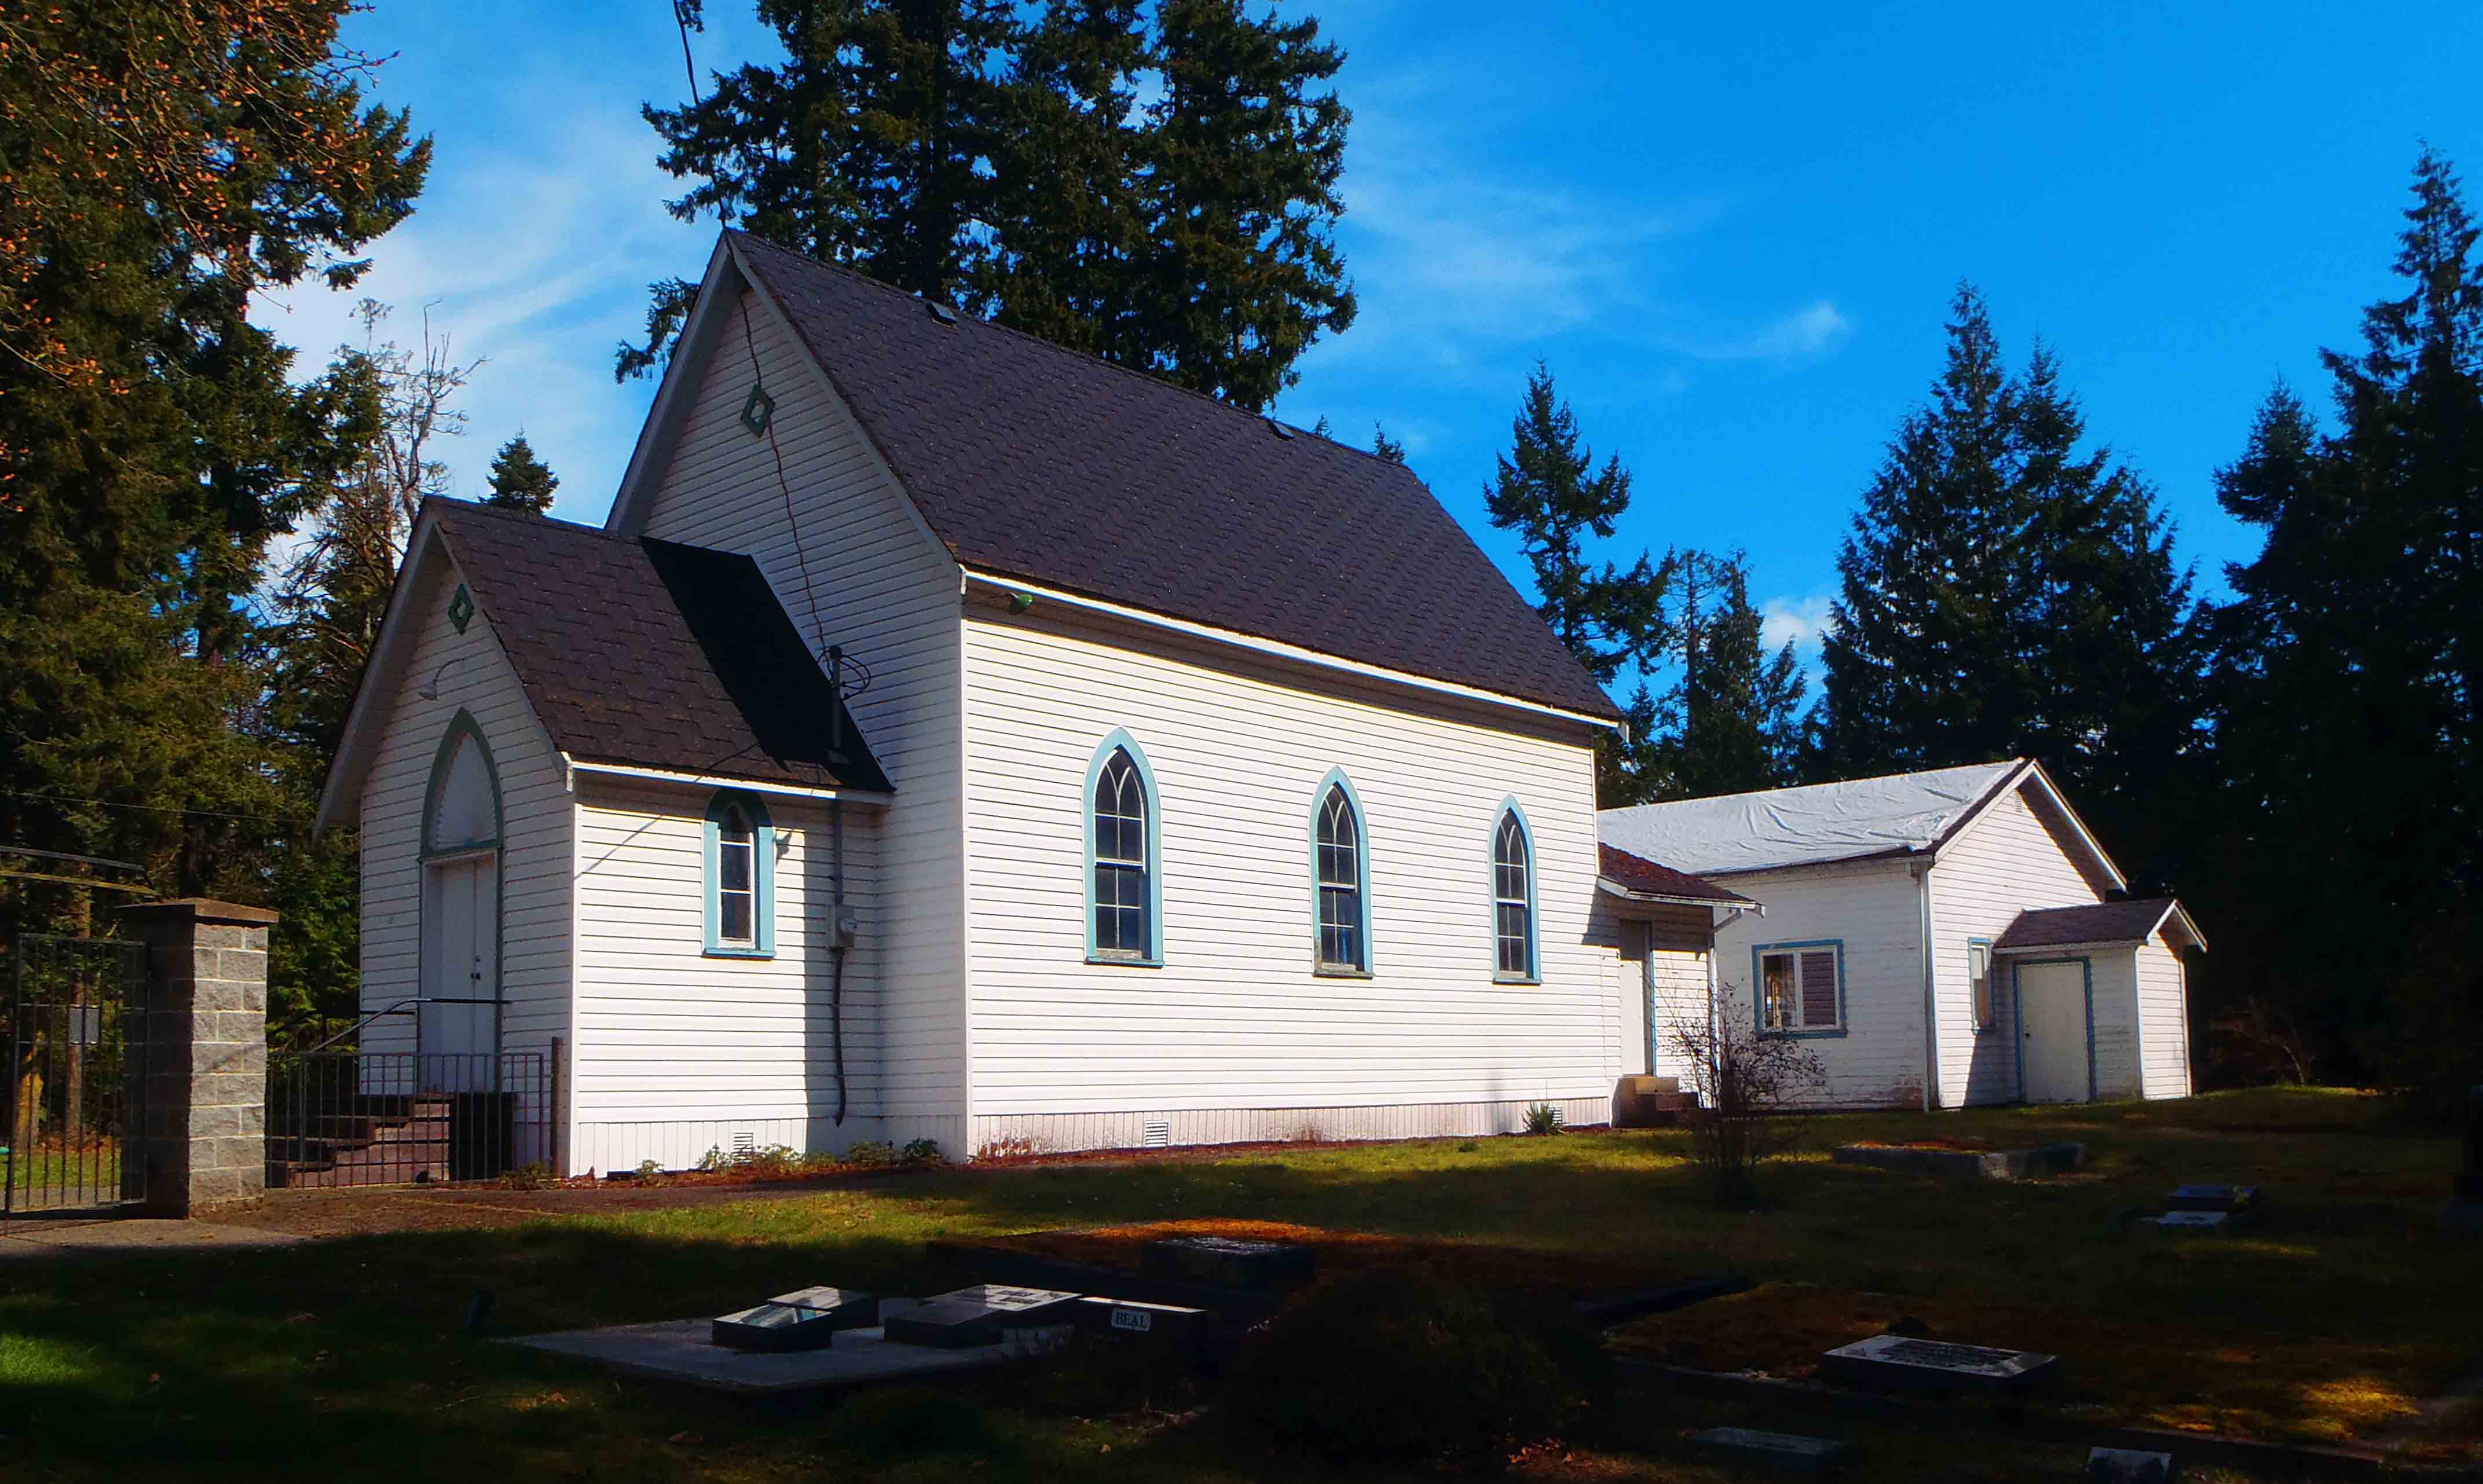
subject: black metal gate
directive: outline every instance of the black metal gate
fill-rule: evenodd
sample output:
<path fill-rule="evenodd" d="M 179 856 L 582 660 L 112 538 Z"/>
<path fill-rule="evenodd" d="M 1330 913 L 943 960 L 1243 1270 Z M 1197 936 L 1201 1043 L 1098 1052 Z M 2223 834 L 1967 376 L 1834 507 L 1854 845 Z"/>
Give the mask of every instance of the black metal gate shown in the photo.
<path fill-rule="evenodd" d="M 13 944 L 6 1004 L 7 1087 L 0 1094 L 0 1214 L 109 1206 L 145 1199 L 145 1162 L 138 1143 L 143 1132 L 146 1061 L 146 946 L 135 942 L 25 934 Z"/>

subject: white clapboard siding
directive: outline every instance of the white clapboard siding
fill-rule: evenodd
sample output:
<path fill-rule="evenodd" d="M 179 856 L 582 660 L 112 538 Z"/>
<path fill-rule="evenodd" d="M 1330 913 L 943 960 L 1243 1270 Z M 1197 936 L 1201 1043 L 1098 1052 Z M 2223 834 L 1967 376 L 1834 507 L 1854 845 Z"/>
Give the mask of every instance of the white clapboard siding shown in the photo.
<path fill-rule="evenodd" d="M 1703 1031 L 1709 1022 L 1711 963 L 1706 951 L 1658 946 L 1650 961 L 1648 1006 L 1652 1013 L 1652 1044 L 1640 1053 L 1642 1060 L 1651 1054 L 1650 1073 L 1683 1078 L 1684 1087 L 1697 1086 L 1696 1068 L 1680 1039 L 1684 1034 Z"/>
<path fill-rule="evenodd" d="M 1508 714 L 1235 660 L 1209 650 L 1116 636 L 1055 606 L 1017 619 L 977 603 L 966 623 L 969 934 L 975 1124 L 1063 1147 L 1116 1142 L 1150 1120 L 1173 1120 L 1175 1141 L 1256 1138 L 1298 1114 L 1331 1136 L 1482 1131 L 1505 1126 L 1532 1100 L 1558 1101 L 1585 1122 L 1607 1117 L 1620 1034 L 1615 954 L 1589 926 L 1597 893 L 1591 737 L 1585 727 L 1550 721 L 1532 730 Z M 1087 771 L 1099 745 L 1118 727 L 1140 744 L 1160 793 L 1162 968 L 1086 964 L 1084 820 Z M 1348 774 L 1365 811 L 1371 888 L 1371 977 L 1315 977 L 1310 847 L 1315 792 L 1332 767 Z M 1534 828 L 1543 984 L 1494 983 L 1489 850 L 1500 804 L 1514 795 Z"/>
<path fill-rule="evenodd" d="M 2177 954 L 2160 933 L 2135 950 L 2144 1097 L 2154 1099 L 2188 1097 L 2192 1091 L 2185 967 Z"/>
<path fill-rule="evenodd" d="M 643 534 L 754 556 L 778 597 L 815 647 L 839 645 L 871 671 L 868 689 L 851 700 L 852 714 L 897 789 L 881 836 L 882 916 L 863 924 L 880 958 L 884 1002 L 882 1107 L 892 1136 L 933 1136 L 951 1149 L 964 1138 L 965 1067 L 958 681 L 959 572 L 906 503 L 850 415 L 763 305 L 746 288 L 704 365 L 684 369 L 695 395 L 650 508 Z M 739 419 L 751 387 L 761 376 L 773 401 L 773 441 L 750 434 Z"/>
<path fill-rule="evenodd" d="M 837 1126 L 832 981 L 833 885 L 837 852 L 828 805 L 779 798 L 762 799 L 774 830 L 774 958 L 762 960 L 706 955 L 705 821 L 713 792 L 686 786 L 584 778 L 576 812 L 577 1020 L 572 1054 L 574 1118 L 570 1161 L 573 1169 L 627 1170 L 650 1158 L 668 1169 L 691 1165 L 710 1148 L 730 1152 L 740 1134 L 757 1145 L 838 1151 L 857 1138 L 881 1138 L 879 1059 L 881 1003 L 874 987 L 877 953 L 866 936 L 847 957 L 841 998 L 848 1118 Z M 865 921 L 878 915 L 873 861 L 878 810 L 845 806 L 841 845 L 848 911 Z"/>
<path fill-rule="evenodd" d="M 2014 1100 L 2018 1098 L 2014 995 L 1995 993 L 1995 1027 L 1979 1035 L 1974 1027 L 1968 951 L 1971 940 L 1996 941 L 2021 912 L 2098 903 L 2107 884 L 2092 874 L 2083 850 L 2073 853 L 2067 825 L 2021 787 L 2001 798 L 1941 850 L 1931 875 L 1938 1037 L 1939 1104 L 1946 1107 Z"/>
<path fill-rule="evenodd" d="M 431 769 L 458 712 L 470 713 L 490 749 L 501 794 L 500 938 L 501 1048 L 548 1052 L 551 1039 L 566 1032 L 571 979 L 570 808 L 565 773 L 494 634 L 489 610 L 478 611 L 461 635 L 446 615 L 451 597 L 463 579 L 442 554 L 411 593 L 404 620 L 419 625 L 411 658 L 402 671 L 360 798 L 361 1004 L 366 1014 L 420 994 L 422 885 L 421 834 Z M 365 1051 L 415 1050 L 416 1018 L 410 1013 L 378 1018 L 360 1036 Z M 418 694 L 436 681 L 437 700 Z"/>
<path fill-rule="evenodd" d="M 1847 1016 L 1845 1035 L 1804 1037 L 1802 1045 L 1817 1055 L 1829 1079 L 1817 1101 L 1832 1107 L 1920 1107 L 1923 1082 L 1921 910 L 1918 884 L 1904 861 L 1879 861 L 1733 874 L 1720 883 L 1765 905 L 1765 916 L 1744 916 L 1721 932 L 1717 949 L 1718 1006 L 1728 1023 L 1748 1029 L 1757 1019 L 1756 947 L 1766 944 L 1833 941 L 1842 945 Z"/>
<path fill-rule="evenodd" d="M 1675 1036 L 1683 1026 L 1704 1028 L 1710 1021 L 1710 963 L 1707 945 L 1713 914 L 1704 909 L 1666 905 L 1626 903 L 1606 897 L 1616 919 L 1621 1073 L 1691 1076 Z"/>

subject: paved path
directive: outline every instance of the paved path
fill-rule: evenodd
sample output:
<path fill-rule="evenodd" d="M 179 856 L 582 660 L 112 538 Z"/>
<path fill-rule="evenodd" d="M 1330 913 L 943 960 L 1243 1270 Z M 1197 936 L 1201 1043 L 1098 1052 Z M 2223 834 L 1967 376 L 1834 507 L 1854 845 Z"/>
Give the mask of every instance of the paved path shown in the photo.
<path fill-rule="evenodd" d="M 74 1215 L 22 1216 L 0 1223 L 0 1263 L 135 1252 L 193 1252 L 273 1248 L 296 1245 L 308 1238 L 290 1232 L 200 1221 Z"/>

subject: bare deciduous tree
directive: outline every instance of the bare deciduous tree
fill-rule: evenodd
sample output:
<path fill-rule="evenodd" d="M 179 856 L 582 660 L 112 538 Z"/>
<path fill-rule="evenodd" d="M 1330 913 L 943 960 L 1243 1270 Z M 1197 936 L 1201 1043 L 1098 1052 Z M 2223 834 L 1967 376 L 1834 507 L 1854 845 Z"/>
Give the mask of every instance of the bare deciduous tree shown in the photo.
<path fill-rule="evenodd" d="M 1709 1178 L 1718 1199 L 1728 1206 L 1747 1206 L 1758 1203 L 1758 1167 L 1796 1147 L 1802 1135 L 1801 1116 L 1805 1103 L 1827 1085 L 1824 1065 L 1801 1041 L 1728 1022 L 1678 1021 L 1669 1028 L 1669 1041 L 1677 1058 L 1692 1070 L 1704 1106 L 1688 1123 L 1695 1159 Z"/>

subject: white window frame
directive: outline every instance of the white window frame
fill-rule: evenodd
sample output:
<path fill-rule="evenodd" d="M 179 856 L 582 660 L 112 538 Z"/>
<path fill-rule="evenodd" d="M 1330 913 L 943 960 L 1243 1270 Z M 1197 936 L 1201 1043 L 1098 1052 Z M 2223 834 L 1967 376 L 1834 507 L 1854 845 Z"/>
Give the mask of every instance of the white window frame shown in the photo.
<path fill-rule="evenodd" d="M 1752 948 L 1754 1025 L 1761 1035 L 1795 1037 L 1844 1037 L 1847 1033 L 1849 1009 L 1846 996 L 1844 947 L 1841 939 L 1760 944 Z M 1792 1002 L 1799 1023 L 1771 1024 L 1769 1012 L 1768 961 L 1778 958 L 1792 960 L 1793 985 Z M 1815 1021 L 1808 1019 L 1811 987 L 1804 976 L 1809 970 L 1809 960 L 1822 953 L 1831 955 L 1830 973 L 1835 1015 L 1832 1020 Z"/>

